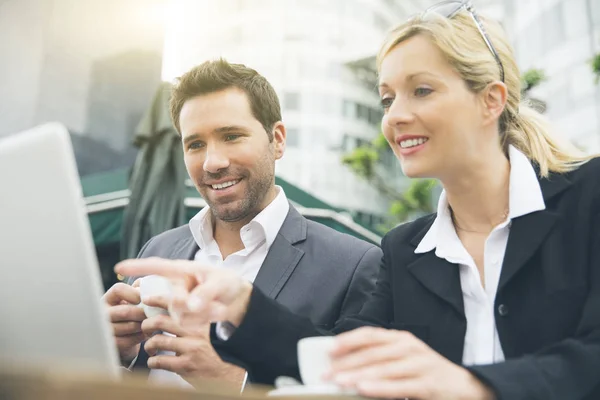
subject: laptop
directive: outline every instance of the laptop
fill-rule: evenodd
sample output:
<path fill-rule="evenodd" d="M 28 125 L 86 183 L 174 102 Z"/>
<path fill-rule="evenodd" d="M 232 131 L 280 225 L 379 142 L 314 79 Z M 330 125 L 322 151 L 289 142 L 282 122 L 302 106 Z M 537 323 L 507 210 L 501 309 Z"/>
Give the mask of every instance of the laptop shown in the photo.
<path fill-rule="evenodd" d="M 51 123 L 0 139 L 0 369 L 20 366 L 98 374 L 117 377 L 121 369 L 107 311 L 101 300 L 104 291 L 69 134 L 62 124 Z"/>

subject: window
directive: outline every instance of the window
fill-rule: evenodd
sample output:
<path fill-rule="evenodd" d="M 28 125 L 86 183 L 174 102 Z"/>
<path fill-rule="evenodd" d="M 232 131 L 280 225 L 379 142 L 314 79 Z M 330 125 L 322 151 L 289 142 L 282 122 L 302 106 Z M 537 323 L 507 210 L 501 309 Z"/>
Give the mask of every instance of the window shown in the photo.
<path fill-rule="evenodd" d="M 288 128 L 286 131 L 286 146 L 289 147 L 299 147 L 300 142 L 300 138 L 299 131 L 297 128 Z"/>
<path fill-rule="evenodd" d="M 318 109 L 315 109 L 315 112 L 322 114 L 326 116 L 335 116 L 340 114 L 340 102 L 338 98 L 332 95 L 326 94 L 322 94 L 317 96 L 315 103 L 315 105 L 319 107 Z"/>
<path fill-rule="evenodd" d="M 369 108 L 361 104 L 357 104 L 357 118 L 368 122 L 369 118 Z"/>
<path fill-rule="evenodd" d="M 352 136 L 348 134 L 343 135 L 342 146 L 342 150 L 347 153 L 353 151 L 357 146 L 357 139 Z"/>
<path fill-rule="evenodd" d="M 394 171 L 394 170 L 397 166 L 397 161 L 396 157 L 390 147 L 388 146 L 386 149 L 381 152 L 380 157 L 381 164 L 384 166 L 387 171 Z"/>
<path fill-rule="evenodd" d="M 383 112 L 380 108 L 372 107 L 350 101 L 351 100 L 343 100 L 343 116 L 349 118 L 358 119 L 363 121 L 371 125 L 378 126 L 381 124 L 381 120 L 383 116 Z"/>
<path fill-rule="evenodd" d="M 381 109 L 377 108 L 370 108 L 369 111 L 369 122 L 370 124 L 379 126 L 383 117 L 383 113 Z"/>
<path fill-rule="evenodd" d="M 298 110 L 300 107 L 300 97 L 299 93 L 293 92 L 285 92 L 284 94 L 284 98 L 283 105 L 284 103 L 284 108 L 288 110 Z"/>
<path fill-rule="evenodd" d="M 597 1 L 591 1 L 590 3 L 592 18 L 593 23 L 596 27 L 600 26 L 600 3 Z"/>
<path fill-rule="evenodd" d="M 357 138 L 356 141 L 356 147 L 358 147 L 369 146 L 371 142 L 367 140 L 359 138 Z"/>
<path fill-rule="evenodd" d="M 588 17 L 586 9 L 586 0 L 571 0 L 568 4 L 565 2 L 561 3 L 563 7 L 562 17 L 565 28 L 565 34 L 568 39 L 577 38 L 587 33 L 588 29 Z M 600 10 L 599 6 L 597 10 Z"/>
<path fill-rule="evenodd" d="M 311 128 L 311 147 L 316 148 L 325 148 L 329 147 L 330 137 L 330 133 L 328 129 L 322 128 Z"/>
<path fill-rule="evenodd" d="M 300 74 L 300 68 L 301 68 L 299 59 L 296 55 L 291 52 L 286 52 L 284 55 L 284 61 L 283 65 L 284 67 L 284 71 L 286 79 L 296 79 Z"/>
<path fill-rule="evenodd" d="M 344 100 L 343 103 L 343 115 L 348 118 L 356 118 L 356 108 L 355 103 L 349 100 Z"/>
<path fill-rule="evenodd" d="M 561 3 L 558 3 L 545 12 L 538 21 L 542 26 L 542 40 L 543 48 L 542 52 L 545 53 L 551 50 L 561 44 L 565 38 L 563 22 L 561 15 Z"/>
<path fill-rule="evenodd" d="M 537 60 L 538 60 L 541 55 L 543 38 L 542 27 L 540 19 L 538 18 L 532 22 L 530 26 L 524 30 L 521 36 L 523 40 L 518 43 L 519 47 L 520 65 L 530 65 Z"/>

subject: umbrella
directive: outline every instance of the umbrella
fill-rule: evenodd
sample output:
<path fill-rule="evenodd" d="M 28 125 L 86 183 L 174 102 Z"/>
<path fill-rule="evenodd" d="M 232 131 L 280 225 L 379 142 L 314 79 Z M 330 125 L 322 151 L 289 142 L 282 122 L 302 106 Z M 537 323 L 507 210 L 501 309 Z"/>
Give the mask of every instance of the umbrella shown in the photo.
<path fill-rule="evenodd" d="M 164 81 L 157 90 L 150 108 L 145 114 L 137 127 L 134 142 L 139 151 L 129 177 L 130 201 L 124 212 L 121 240 L 121 258 L 133 258 L 150 238 L 169 229 L 182 225 L 185 217 L 184 198 L 186 173 L 180 139 L 171 121 L 168 104 L 172 86 Z"/>

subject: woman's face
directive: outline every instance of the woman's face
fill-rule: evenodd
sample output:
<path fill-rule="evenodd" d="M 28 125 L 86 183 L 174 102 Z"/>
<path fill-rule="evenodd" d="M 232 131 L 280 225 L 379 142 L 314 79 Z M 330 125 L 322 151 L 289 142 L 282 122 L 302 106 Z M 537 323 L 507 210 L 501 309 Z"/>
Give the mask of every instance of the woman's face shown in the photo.
<path fill-rule="evenodd" d="M 462 168 L 468 168 L 474 158 L 481 157 L 482 148 L 491 137 L 481 133 L 486 122 L 480 97 L 469 90 L 465 82 L 446 60 L 440 50 L 424 35 L 417 35 L 397 45 L 386 55 L 381 64 L 379 92 L 385 112 L 382 123 L 383 132 L 391 147 L 400 161 L 403 171 L 408 177 L 429 177 L 441 179 L 447 174 L 460 172 Z"/>

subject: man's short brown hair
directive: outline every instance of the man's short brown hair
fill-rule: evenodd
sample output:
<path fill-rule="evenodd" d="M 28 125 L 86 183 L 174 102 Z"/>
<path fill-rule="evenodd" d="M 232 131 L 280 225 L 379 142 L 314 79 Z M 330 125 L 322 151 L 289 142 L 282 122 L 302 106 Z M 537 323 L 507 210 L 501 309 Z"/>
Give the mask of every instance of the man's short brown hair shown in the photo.
<path fill-rule="evenodd" d="M 253 116 L 261 123 L 267 133 L 269 140 L 273 141 L 273 134 L 272 129 L 275 123 L 281 120 L 281 110 L 278 97 L 274 89 L 268 81 L 256 71 L 241 64 L 234 64 L 220 59 L 212 61 L 207 61 L 193 68 L 181 76 L 178 80 L 172 91 L 170 102 L 170 109 L 171 117 L 175 127 L 180 135 L 182 135 L 179 120 L 181 111 L 185 102 L 194 97 L 201 95 L 208 94 L 235 87 L 245 92 L 248 98 Z"/>

